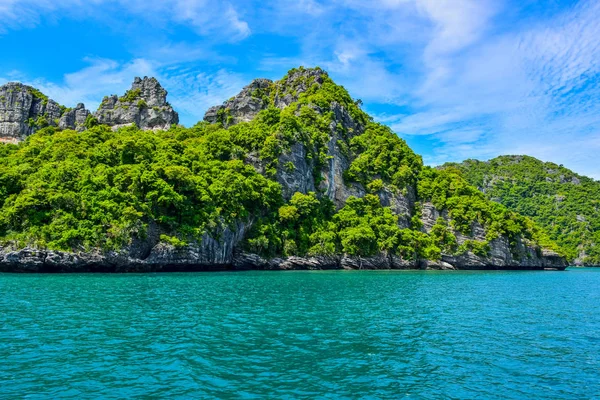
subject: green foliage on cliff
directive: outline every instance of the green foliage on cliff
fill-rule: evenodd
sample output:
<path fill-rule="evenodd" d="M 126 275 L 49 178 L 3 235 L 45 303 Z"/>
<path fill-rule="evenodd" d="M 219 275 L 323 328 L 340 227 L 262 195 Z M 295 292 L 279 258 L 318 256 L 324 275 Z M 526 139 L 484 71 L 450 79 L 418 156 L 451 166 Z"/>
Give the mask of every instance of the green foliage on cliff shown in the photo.
<path fill-rule="evenodd" d="M 119 101 L 123 103 L 124 102 L 131 103 L 138 99 L 139 98 L 141 93 L 141 89 L 138 88 L 134 89 L 127 90 L 124 96 L 119 97 Z"/>
<path fill-rule="evenodd" d="M 144 237 L 149 224 L 156 224 L 167 232 L 173 232 L 185 239 L 189 237 L 197 239 L 206 231 L 260 213 L 265 209 L 277 207 L 281 202 L 279 185 L 257 173 L 252 167 L 231 156 L 231 152 L 213 152 L 209 144 L 214 138 L 203 129 L 194 129 L 153 133 L 126 127 L 115 133 L 105 126 L 97 126 L 80 133 L 69 130 L 60 132 L 48 127 L 31 136 L 21 146 L 11 146 L 0 160 L 0 233 L 4 241 L 15 241 L 20 245 L 35 245 L 64 250 L 93 247 L 118 248 L 128 243 L 131 237 Z"/>
<path fill-rule="evenodd" d="M 436 260 L 440 258 L 441 250 L 436 244 L 436 238 L 414 229 L 403 229 L 399 227 L 398 218 L 389 207 L 383 207 L 378 196 L 369 194 L 361 198 L 349 197 L 344 207 L 336 213 L 329 198 L 318 199 L 314 193 L 304 194 L 296 193 L 289 203 L 279 208 L 278 218 L 270 220 L 265 219 L 255 225 L 247 244 L 247 249 L 267 256 L 286 255 L 324 255 L 345 254 L 359 256 L 371 256 L 381 252 L 399 255 L 408 260 L 422 258 Z"/>
<path fill-rule="evenodd" d="M 579 257 L 587 264 L 600 265 L 600 182 L 578 175 L 564 167 L 551 163 L 546 163 L 529 156 L 502 156 L 486 162 L 471 160 L 458 164 L 448 164 L 444 167 L 458 169 L 468 182 L 484 191 L 486 196 L 523 215 L 528 216 L 546 230 L 551 238 L 562 246 L 568 256 L 572 260 Z"/>
<path fill-rule="evenodd" d="M 399 255 L 405 259 L 439 260 L 442 254 L 458 254 L 468 251 L 484 256 L 489 249 L 488 242 L 502 235 L 507 236 L 514 247 L 522 237 L 533 244 L 552 245 L 530 220 L 488 200 L 454 171 L 439 171 L 423 167 L 421 158 L 387 127 L 372 121 L 341 85 L 337 85 L 320 69 L 306 70 L 294 69 L 264 92 L 252 94 L 262 98 L 264 107 L 252 121 L 233 124 L 234 116 L 224 107 L 214 124 L 202 122 L 191 128 L 173 127 L 167 131 L 142 131 L 134 127 L 122 128 L 115 132 L 88 115 L 83 133 L 49 127 L 39 131 L 20 144 L 0 146 L 0 241 L 19 247 L 28 245 L 65 250 L 98 248 L 119 249 L 158 231 L 162 242 L 178 247 L 202 240 L 204 233 L 217 237 L 227 227 L 243 222 L 250 226 L 242 244 L 246 249 L 269 257 L 344 254 L 367 257 L 380 253 Z M 314 191 L 282 197 L 282 173 L 294 173 L 299 166 L 282 157 L 292 154 L 303 156 L 301 179 L 311 180 Z M 343 166 L 345 184 L 368 193 L 361 197 L 349 196 L 344 204 L 335 205 L 327 194 L 330 186 L 344 182 L 333 182 L 332 173 L 340 173 L 340 162 Z M 396 215 L 391 207 L 382 205 L 383 196 L 414 196 L 417 203 L 411 215 Z M 420 205 L 431 201 L 440 212 L 446 212 L 450 219 L 439 218 L 427 233 L 419 217 Z M 457 231 L 469 236 L 476 222 L 487 230 L 486 242 L 458 240 Z M 139 92 L 130 91 L 120 100 L 132 102 L 139 97 Z"/>
<path fill-rule="evenodd" d="M 517 240 L 523 238 L 560 252 L 563 251 L 550 240 L 545 232 L 541 230 L 528 218 L 511 211 L 501 204 L 488 200 L 485 195 L 467 182 L 458 170 L 451 168 L 438 170 L 427 167 L 422 170 L 418 183 L 418 193 L 421 199 L 429 201 L 439 210 L 447 210 L 451 226 L 457 231 L 465 235 L 471 235 L 475 222 L 485 229 L 487 242 L 502 236 L 508 237 L 510 245 L 516 245 Z"/>
<path fill-rule="evenodd" d="M 37 89 L 32 87 L 28 87 L 27 90 L 33 97 L 38 99 L 41 100 L 44 105 L 47 105 L 49 100 L 48 96 L 47 96 Z"/>
<path fill-rule="evenodd" d="M 379 124 L 369 123 L 364 133 L 353 138 L 350 142 L 350 146 L 356 157 L 352 162 L 346 174 L 346 180 L 362 183 L 366 187 L 375 179 L 379 179 L 400 188 L 415 184 L 418 175 L 422 167 L 421 157 L 416 155 L 403 140 L 396 135 L 386 126 Z"/>

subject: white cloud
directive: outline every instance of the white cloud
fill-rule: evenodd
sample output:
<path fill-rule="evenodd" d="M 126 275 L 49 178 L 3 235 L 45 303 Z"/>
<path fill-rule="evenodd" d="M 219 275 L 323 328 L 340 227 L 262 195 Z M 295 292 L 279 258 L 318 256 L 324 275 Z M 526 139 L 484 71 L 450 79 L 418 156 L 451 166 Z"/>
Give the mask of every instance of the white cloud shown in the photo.
<path fill-rule="evenodd" d="M 137 59 L 125 64 L 120 64 L 115 61 L 106 59 L 87 59 L 90 65 L 78 71 L 64 75 L 63 82 L 58 83 L 48 82 L 43 79 L 21 79 L 25 84 L 29 84 L 39 89 L 44 93 L 61 104 L 72 107 L 80 102 L 85 103 L 86 107 L 93 111 L 97 108 L 104 95 L 115 94 L 121 95 L 129 88 L 135 76 L 156 76 L 156 70 L 152 63 L 144 59 Z"/>
<path fill-rule="evenodd" d="M 123 17 L 132 17 L 143 18 L 146 23 L 158 25 L 164 27 L 175 23 L 192 27 L 202 36 L 219 34 L 221 39 L 232 41 L 242 40 L 250 35 L 251 31 L 247 22 L 241 19 L 231 3 L 225 2 L 213 2 L 205 0 L 0 0 L 0 34 L 12 29 L 35 26 L 44 18 L 59 18 L 67 16 L 77 16 L 84 15 L 88 18 L 107 18 L 106 14 L 99 12 L 100 7 L 115 7 L 114 14 Z"/>
<path fill-rule="evenodd" d="M 248 25 L 248 23 L 240 19 L 237 13 L 234 8 L 230 5 L 227 9 L 225 13 L 226 18 L 233 28 L 237 31 L 237 35 L 236 39 L 240 40 L 245 38 L 251 34 L 251 31 Z"/>
<path fill-rule="evenodd" d="M 249 81 L 244 76 L 221 69 L 213 73 L 202 72 L 195 69 L 187 70 L 174 69 L 169 71 L 162 71 L 159 79 L 169 92 L 169 100 L 173 106 L 180 114 L 181 121 L 186 125 L 192 125 L 203 118 L 205 111 L 210 107 L 219 104 L 238 93 Z"/>
<path fill-rule="evenodd" d="M 209 2 L 205 0 L 94 0 L 115 7 L 127 14 L 145 20 L 161 33 L 174 24 L 187 27 L 200 35 L 197 40 L 183 43 L 166 40 L 136 47 L 137 59 L 127 64 L 106 60 L 92 60 L 88 68 L 67 76 L 59 86 L 46 83 L 46 88 L 66 103 L 82 98 L 97 102 L 101 95 L 94 91 L 95 79 L 107 88 L 120 92 L 127 88 L 132 76 L 146 72 L 156 75 L 170 92 L 171 101 L 190 123 L 201 118 L 205 109 L 233 95 L 249 80 L 231 70 L 266 71 L 272 79 L 293 66 L 322 66 L 354 96 L 363 99 L 367 109 L 385 108 L 387 114 L 379 116 L 402 135 L 420 135 L 419 141 L 430 140 L 432 149 L 426 160 L 440 162 L 470 157 L 484 158 L 506 153 L 526 153 L 565 165 L 598 177 L 595 155 L 599 150 L 600 117 L 600 18 L 600 1 L 580 0 L 576 6 L 544 4 L 544 12 L 531 14 L 524 20 L 521 8 L 524 3 L 513 0 L 283 0 L 267 4 L 247 2 Z M 42 18 L 94 9 L 87 0 L 0 0 L 0 32 L 37 23 Z M 250 66 L 235 65 L 236 54 L 222 55 L 213 44 L 229 44 L 253 35 L 278 35 L 289 42 L 289 51 L 278 52 L 277 45 L 234 47 L 256 63 Z M 201 58 L 209 72 L 192 63 Z"/>
<path fill-rule="evenodd" d="M 477 41 L 489 26 L 489 20 L 497 11 L 498 4 L 487 0 L 416 0 L 418 9 L 425 13 L 435 24 L 433 36 L 426 51 L 437 54 L 450 53 L 461 49 Z"/>
<path fill-rule="evenodd" d="M 600 77 L 600 45 L 597 39 L 600 35 L 600 3 L 585 1 L 574 9 L 550 19 L 530 25 L 527 29 L 509 32 L 480 40 L 477 44 L 465 42 L 465 48 L 453 54 L 442 54 L 431 58 L 431 44 L 422 51 L 429 68 L 422 83 L 413 88 L 412 114 L 407 116 L 405 111 L 395 119 L 387 115 L 394 128 L 401 134 L 431 135 L 432 143 L 436 143 L 433 157 L 436 162 L 455 161 L 468 157 L 484 158 L 504 154 L 528 154 L 559 163 L 596 177 L 599 173 L 594 154 L 599 150 L 597 135 L 600 130 L 600 89 L 596 83 Z M 482 126 L 485 132 L 473 146 L 472 137 L 464 135 L 464 126 Z"/>

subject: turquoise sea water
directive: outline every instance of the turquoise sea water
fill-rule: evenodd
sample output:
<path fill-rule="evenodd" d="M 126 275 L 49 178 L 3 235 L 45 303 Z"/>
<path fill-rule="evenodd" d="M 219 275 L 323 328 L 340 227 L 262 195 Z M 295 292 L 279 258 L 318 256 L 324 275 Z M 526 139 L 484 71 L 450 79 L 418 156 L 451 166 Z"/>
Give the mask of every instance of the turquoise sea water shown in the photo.
<path fill-rule="evenodd" d="M 167 398 L 420 398 L 584 399 L 600 396 L 600 269 L 572 269 L 565 272 L 473 272 L 383 271 L 269 272 L 109 275 L 26 275 L 0 274 L 0 398 L 125 398 L 133 396 Z"/>

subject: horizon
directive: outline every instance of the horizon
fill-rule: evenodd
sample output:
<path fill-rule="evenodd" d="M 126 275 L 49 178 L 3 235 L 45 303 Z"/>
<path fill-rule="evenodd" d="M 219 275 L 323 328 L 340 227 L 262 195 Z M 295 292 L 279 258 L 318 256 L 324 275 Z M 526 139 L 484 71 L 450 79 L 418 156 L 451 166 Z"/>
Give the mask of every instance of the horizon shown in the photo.
<path fill-rule="evenodd" d="M 595 39 L 600 33 L 599 1 L 557 1 L 541 6 L 534 2 L 461 0 L 457 3 L 410 0 L 363 4 L 352 1 L 338 1 L 328 4 L 309 0 L 260 6 L 251 1 L 213 5 L 200 1 L 142 2 L 102 1 L 82 5 L 78 0 L 41 1 L 0 2 L 0 42 L 4 47 L 5 60 L 0 68 L 0 84 L 15 80 L 35 87 L 56 101 L 70 108 L 81 102 L 93 112 L 105 95 L 125 93 L 135 76 L 154 76 L 169 93 L 168 100 L 179 114 L 182 124 L 188 127 L 201 120 L 206 110 L 235 95 L 254 78 L 280 79 L 290 68 L 322 66 L 336 83 L 344 86 L 353 98 L 363 100 L 363 109 L 378 121 L 388 125 L 431 165 L 474 159 L 485 160 L 508 154 L 528 155 L 572 169 L 576 173 L 600 179 L 595 156 L 600 149 L 600 46 Z M 61 40 L 58 46 L 47 44 Z"/>

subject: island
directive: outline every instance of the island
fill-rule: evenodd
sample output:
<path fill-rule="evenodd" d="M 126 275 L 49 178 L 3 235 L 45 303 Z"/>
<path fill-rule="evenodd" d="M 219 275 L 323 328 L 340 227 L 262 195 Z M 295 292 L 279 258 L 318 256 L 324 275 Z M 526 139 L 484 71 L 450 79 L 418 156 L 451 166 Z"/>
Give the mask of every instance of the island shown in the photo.
<path fill-rule="evenodd" d="M 124 96 L 106 96 L 97 111 L 91 113 L 82 103 L 72 110 L 60 105 L 33 87 L 11 82 L 0 88 L 0 182 L 0 272 L 140 272 L 155 271 L 337 269 L 490 269 L 563 270 L 568 265 L 564 250 L 536 222 L 491 199 L 465 179 L 459 168 L 432 168 L 425 165 L 401 137 L 362 110 L 360 100 L 354 99 L 321 68 L 293 68 L 281 80 L 255 79 L 235 96 L 207 110 L 204 120 L 189 128 L 178 125 L 178 114 L 167 101 L 167 92 L 155 78 L 136 78 Z"/>

